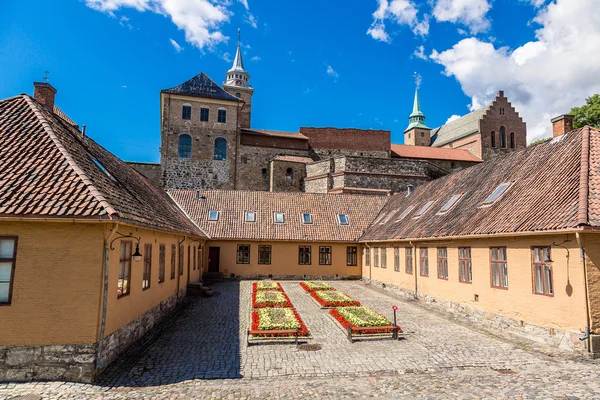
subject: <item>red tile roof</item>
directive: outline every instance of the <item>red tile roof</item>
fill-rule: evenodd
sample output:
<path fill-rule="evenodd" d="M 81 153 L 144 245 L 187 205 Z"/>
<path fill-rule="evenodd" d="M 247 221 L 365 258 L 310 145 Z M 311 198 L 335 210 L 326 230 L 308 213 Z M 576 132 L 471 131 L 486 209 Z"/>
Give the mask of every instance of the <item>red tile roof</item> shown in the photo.
<path fill-rule="evenodd" d="M 188 190 L 168 190 L 169 194 L 195 223 L 213 239 L 264 240 L 274 240 L 328 242 L 355 242 L 372 221 L 386 201 L 388 197 L 340 194 L 294 193 L 247 191 L 213 190 L 196 191 Z M 253 211 L 257 213 L 255 223 L 245 223 L 244 211 Z M 274 212 L 283 212 L 285 216 L 285 224 L 277 224 L 272 221 Z M 348 215 L 349 225 L 339 225 L 337 221 L 337 213 Z M 314 224 L 302 224 L 301 213 L 311 213 Z M 214 222 L 208 221 L 208 214 L 210 210 L 220 211 L 219 220 Z"/>
<path fill-rule="evenodd" d="M 462 149 L 444 148 L 438 148 L 422 146 L 403 145 L 397 144 L 392 144 L 391 149 L 394 154 L 399 157 L 421 159 L 425 159 L 446 160 L 455 161 L 482 162 L 482 160 L 467 150 Z"/>
<path fill-rule="evenodd" d="M 314 160 L 309 157 L 302 156 L 286 155 L 276 155 L 272 160 L 282 161 L 289 162 L 303 163 L 305 164 L 313 162 Z"/>
<path fill-rule="evenodd" d="M 403 194 L 393 195 L 381 212 L 383 224 L 377 222 L 368 228 L 362 239 L 367 241 L 417 239 L 501 234 L 520 232 L 543 232 L 578 228 L 581 224 L 600 228 L 600 130 L 586 127 L 569 133 L 552 141 L 509 154 L 438 179 L 416 188 L 408 198 Z M 484 201 L 502 182 L 512 182 L 512 186 L 492 206 L 482 207 Z M 462 194 L 461 198 L 449 212 L 441 215 L 435 215 L 454 194 Z M 431 200 L 436 202 L 421 218 L 414 219 L 416 212 Z M 409 207 L 414 207 L 405 218 L 397 222 L 397 217 Z M 589 130 L 589 152 L 586 144 Z"/>
<path fill-rule="evenodd" d="M 61 115 L 52 114 L 27 94 L 0 101 L 0 217 L 40 218 L 101 219 L 121 221 L 148 228 L 200 236 L 202 234 L 178 209 L 163 190 L 157 188 L 139 173 L 88 137 L 84 136 Z"/>
<path fill-rule="evenodd" d="M 247 134 L 265 135 L 268 136 L 279 137 L 292 138 L 304 140 L 308 140 L 309 138 L 301 133 L 295 132 L 289 132 L 269 130 L 255 129 L 242 129 L 242 133 Z"/>

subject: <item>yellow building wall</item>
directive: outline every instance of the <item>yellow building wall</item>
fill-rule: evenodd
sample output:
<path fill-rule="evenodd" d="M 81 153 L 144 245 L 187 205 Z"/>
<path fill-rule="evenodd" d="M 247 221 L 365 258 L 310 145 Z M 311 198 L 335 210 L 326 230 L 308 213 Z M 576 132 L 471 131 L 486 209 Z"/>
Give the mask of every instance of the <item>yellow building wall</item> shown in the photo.
<path fill-rule="evenodd" d="M 77 344 L 94 343 L 97 339 L 101 292 L 103 252 L 103 225 L 66 222 L 11 222 L 1 221 L 0 226 L 0 236 L 18 236 L 18 241 L 14 276 L 12 304 L 0 307 L 0 345 L 16 345 Z"/>
<path fill-rule="evenodd" d="M 209 247 L 220 247 L 220 267 L 219 271 L 226 275 L 232 274 L 239 275 L 299 275 L 328 276 L 351 277 L 360 277 L 361 273 L 360 244 L 320 243 L 280 242 L 227 241 L 209 241 L 205 246 L 205 270 L 208 270 L 208 259 Z M 237 244 L 250 244 L 250 264 L 236 264 Z M 258 264 L 258 245 L 270 245 L 272 249 L 272 257 L 271 264 Z M 298 254 L 300 245 L 311 245 L 311 265 L 298 265 Z M 319 265 L 319 246 L 332 246 L 332 265 Z M 358 246 L 357 266 L 347 266 L 346 251 L 348 246 Z"/>
<path fill-rule="evenodd" d="M 539 326 L 564 330 L 580 330 L 587 326 L 585 290 L 583 264 L 580 260 L 578 245 L 574 234 L 567 238 L 571 241 L 565 244 L 570 251 L 569 264 L 567 269 L 567 251 L 559 247 L 552 247 L 554 296 L 546 296 L 533 293 L 533 282 L 531 246 L 550 246 L 553 241 L 560 242 L 566 239 L 566 235 L 561 236 L 499 238 L 429 242 L 417 242 L 413 257 L 417 262 L 413 269 L 417 275 L 418 293 L 466 305 L 492 313 L 509 317 Z M 383 244 L 369 243 L 371 247 L 371 266 L 363 269 L 363 277 L 395 285 L 411 291 L 415 291 L 415 275 L 405 274 L 405 248 L 411 246 L 407 243 L 387 244 L 387 269 L 373 267 L 373 247 L 383 247 Z M 490 247 L 507 246 L 508 289 L 491 288 Z M 471 247 L 473 280 L 471 284 L 459 282 L 458 247 Z M 437 247 L 447 247 L 448 261 L 448 280 L 437 278 Z M 419 247 L 428 247 L 429 277 L 419 276 Z M 400 246 L 400 272 L 394 271 L 394 246 Z M 600 249 L 596 249 L 593 257 L 600 261 Z M 566 294 L 568 281 L 573 289 L 571 295 Z M 600 272 L 597 286 L 600 290 Z M 477 294 L 479 301 L 474 301 Z"/>
<path fill-rule="evenodd" d="M 181 298 L 185 295 L 185 289 L 188 282 L 197 282 L 201 275 L 200 262 L 196 254 L 197 266 L 195 270 L 193 264 L 193 248 L 200 246 L 200 242 L 187 239 L 184 243 L 184 252 L 183 275 L 179 276 L 179 242 L 184 239 L 183 235 L 178 235 L 136 228 L 121 226 L 118 231 L 126 235 L 130 233 L 140 238 L 140 253 L 145 254 L 145 244 L 152 244 L 151 283 L 149 289 L 142 289 L 144 259 L 131 262 L 131 277 L 130 294 L 118 298 L 118 281 L 120 261 L 120 241 L 132 241 L 132 254 L 135 250 L 136 241 L 131 238 L 118 239 L 114 241 L 113 248 L 109 253 L 109 280 L 107 302 L 107 310 L 105 336 L 109 335 L 137 318 L 163 301 L 177 294 L 178 286 Z M 161 244 L 165 244 L 165 279 L 163 283 L 158 283 L 159 271 L 159 249 Z M 175 270 L 175 277 L 171 280 L 171 245 L 176 245 Z M 107 237 L 111 226 L 107 225 L 105 233 Z M 188 269 L 188 248 L 190 248 L 190 260 Z"/>
<path fill-rule="evenodd" d="M 593 333 L 600 334 L 600 233 L 591 233 L 589 234 L 582 234 L 581 236 L 586 255 L 586 263 L 588 287 L 588 294 L 590 302 L 590 328 Z"/>

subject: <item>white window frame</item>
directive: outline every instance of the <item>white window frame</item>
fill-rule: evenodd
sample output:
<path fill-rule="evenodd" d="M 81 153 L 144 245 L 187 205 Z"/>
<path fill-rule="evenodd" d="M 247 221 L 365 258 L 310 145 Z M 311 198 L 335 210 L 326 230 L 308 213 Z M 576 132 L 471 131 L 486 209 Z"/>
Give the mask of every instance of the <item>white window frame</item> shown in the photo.
<path fill-rule="evenodd" d="M 219 221 L 220 217 L 220 211 L 216 210 L 209 210 L 208 217 L 208 221 L 211 222 L 215 222 Z M 213 215 L 213 213 L 216 213 L 216 218 L 211 218 L 211 215 Z"/>
<path fill-rule="evenodd" d="M 429 200 L 423 206 L 416 214 L 414 218 L 415 219 L 417 219 L 423 216 L 433 205 L 436 201 L 434 200 Z"/>
<path fill-rule="evenodd" d="M 462 199 L 463 194 L 462 193 L 460 194 L 456 194 L 451 197 L 442 207 L 438 212 L 437 215 L 442 215 L 447 213 L 455 207 L 458 202 Z M 445 210 L 443 209 L 446 208 Z"/>
<path fill-rule="evenodd" d="M 301 216 L 301 220 L 303 224 L 313 224 L 313 219 L 312 214 L 308 213 L 302 213 Z M 306 220 L 305 216 L 308 216 L 308 221 Z"/>
<path fill-rule="evenodd" d="M 244 221 L 247 223 L 255 223 L 257 218 L 256 212 L 254 211 L 245 211 L 244 216 Z M 253 219 L 252 221 L 249 217 L 249 215 L 253 215 Z"/>
<path fill-rule="evenodd" d="M 406 208 L 395 221 L 395 222 L 399 222 L 403 220 L 414 208 L 414 206 L 410 206 Z"/>
<path fill-rule="evenodd" d="M 347 214 L 337 214 L 337 220 L 339 225 L 345 226 L 350 225 L 350 223 L 349 218 Z M 342 222 L 341 217 L 342 216 L 344 216 L 346 220 L 346 222 L 344 223 Z"/>
<path fill-rule="evenodd" d="M 496 187 L 492 192 L 484 201 L 481 206 L 482 207 L 488 207 L 494 204 L 500 200 L 510 189 L 514 184 L 515 183 L 510 181 L 508 182 L 503 182 Z M 490 200 L 495 193 L 504 185 L 506 185 L 506 187 L 492 200 Z"/>
<path fill-rule="evenodd" d="M 285 213 L 281 212 L 273 212 L 273 222 L 276 224 L 285 224 Z M 281 215 L 281 221 L 278 221 L 277 219 L 278 215 Z"/>

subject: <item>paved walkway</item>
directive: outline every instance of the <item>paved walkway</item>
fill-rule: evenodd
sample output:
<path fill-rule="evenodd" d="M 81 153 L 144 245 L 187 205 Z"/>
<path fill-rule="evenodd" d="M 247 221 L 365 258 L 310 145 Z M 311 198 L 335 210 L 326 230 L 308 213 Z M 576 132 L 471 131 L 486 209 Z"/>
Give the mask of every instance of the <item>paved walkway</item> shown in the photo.
<path fill-rule="evenodd" d="M 45 398 L 98 398 L 107 399 L 132 398 L 308 398 L 312 397 L 353 398 L 376 396 L 390 398 L 567 398 L 600 398 L 600 363 L 561 354 L 557 359 L 461 325 L 429 312 L 410 302 L 399 300 L 354 281 L 333 281 L 332 285 L 377 311 L 392 318 L 391 305 L 399 305 L 399 323 L 409 334 L 407 339 L 349 343 L 341 329 L 300 287 L 297 282 L 287 281 L 281 283 L 312 335 L 312 342 L 323 346 L 320 351 L 301 351 L 292 345 L 261 345 L 247 346 L 245 334 L 248 328 L 251 282 L 216 284 L 217 297 L 209 298 L 191 298 L 178 315 L 108 368 L 96 385 L 89 385 L 55 382 L 0 385 L 0 399 L 29 394 L 41 395 Z"/>

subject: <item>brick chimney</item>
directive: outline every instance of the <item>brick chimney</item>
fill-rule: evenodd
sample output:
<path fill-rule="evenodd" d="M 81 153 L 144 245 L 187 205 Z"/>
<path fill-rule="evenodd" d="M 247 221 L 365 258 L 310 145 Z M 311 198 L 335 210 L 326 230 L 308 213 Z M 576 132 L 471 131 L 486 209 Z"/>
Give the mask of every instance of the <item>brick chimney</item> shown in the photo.
<path fill-rule="evenodd" d="M 57 91 L 53 86 L 46 82 L 34 82 L 34 99 L 46 107 L 49 111 L 53 112 L 55 99 L 55 95 Z"/>
<path fill-rule="evenodd" d="M 560 136 L 573 130 L 573 115 L 564 114 L 554 118 L 551 120 L 553 128 L 553 137 Z"/>

